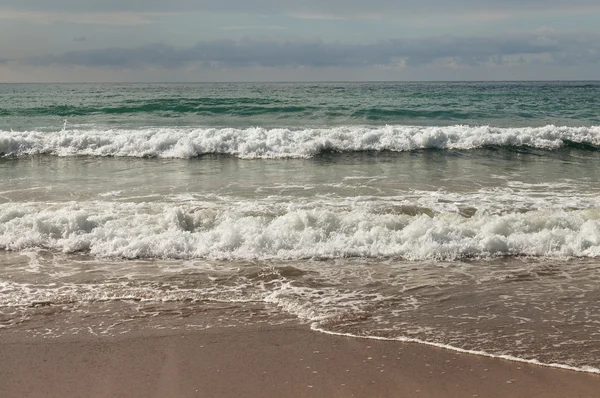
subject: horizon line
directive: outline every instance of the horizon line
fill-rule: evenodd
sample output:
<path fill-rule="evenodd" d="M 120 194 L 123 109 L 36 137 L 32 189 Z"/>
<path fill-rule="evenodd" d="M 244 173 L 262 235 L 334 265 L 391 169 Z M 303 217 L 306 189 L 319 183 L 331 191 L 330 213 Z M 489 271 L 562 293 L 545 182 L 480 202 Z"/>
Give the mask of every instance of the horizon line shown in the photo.
<path fill-rule="evenodd" d="M 497 80 L 299 80 L 295 81 L 293 80 L 269 81 L 265 80 L 231 81 L 84 81 L 78 82 L 58 81 L 0 82 L 0 84 L 262 84 L 291 84 L 314 83 L 519 83 L 530 82 L 534 83 L 563 82 L 600 82 L 600 79 L 542 79 L 538 80 L 524 79 L 518 79 L 512 80 L 501 79 Z"/>

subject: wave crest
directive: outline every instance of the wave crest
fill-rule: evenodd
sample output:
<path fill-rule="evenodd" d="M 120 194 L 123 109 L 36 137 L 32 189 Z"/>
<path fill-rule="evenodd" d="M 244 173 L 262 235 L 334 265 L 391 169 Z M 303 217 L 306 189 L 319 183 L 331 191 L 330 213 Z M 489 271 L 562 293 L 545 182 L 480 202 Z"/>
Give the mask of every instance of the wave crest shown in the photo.
<path fill-rule="evenodd" d="M 149 128 L 145 130 L 72 130 L 56 132 L 26 131 L 22 132 L 0 131 L 0 154 L 7 156 L 51 155 L 58 156 L 107 156 L 130 157 L 191 158 L 209 154 L 224 154 L 246 159 L 273 158 L 309 158 L 328 152 L 390 151 L 397 152 L 431 149 L 468 150 L 490 146 L 511 147 L 527 147 L 551 150 L 567 147 L 596 151 L 600 146 L 600 126 L 580 127 L 559 127 L 552 125 L 541 127 L 511 128 L 479 127 L 457 125 L 444 127 L 396 126 L 373 127 L 362 127 L 354 126 L 298 130 L 279 128 L 268 129 L 259 127 L 242 129 L 228 128 Z"/>

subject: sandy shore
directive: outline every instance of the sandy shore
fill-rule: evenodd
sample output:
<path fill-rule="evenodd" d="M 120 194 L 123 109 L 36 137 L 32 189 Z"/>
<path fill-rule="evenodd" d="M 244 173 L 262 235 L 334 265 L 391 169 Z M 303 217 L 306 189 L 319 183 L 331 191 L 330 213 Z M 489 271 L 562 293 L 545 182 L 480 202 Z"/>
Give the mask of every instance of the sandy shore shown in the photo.
<path fill-rule="evenodd" d="M 150 331 L 136 332 L 118 337 L 72 337 L 56 339 L 25 338 L 16 334 L 0 334 L 0 397 L 305 397 L 598 397 L 600 393 L 600 376 L 541 367 L 496 359 L 460 354 L 446 350 L 414 344 L 346 338 L 315 333 L 303 326 L 286 326 L 215 328 L 196 332 Z"/>

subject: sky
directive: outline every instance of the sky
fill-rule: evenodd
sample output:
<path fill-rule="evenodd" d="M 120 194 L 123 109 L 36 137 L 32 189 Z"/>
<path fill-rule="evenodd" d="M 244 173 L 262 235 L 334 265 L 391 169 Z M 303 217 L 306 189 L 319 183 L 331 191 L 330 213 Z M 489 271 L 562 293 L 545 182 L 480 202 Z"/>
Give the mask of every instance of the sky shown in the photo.
<path fill-rule="evenodd" d="M 493 80 L 600 80 L 600 0 L 230 0 L 0 0 L 0 82 L 173 82 L 234 81 L 336 81 Z"/>

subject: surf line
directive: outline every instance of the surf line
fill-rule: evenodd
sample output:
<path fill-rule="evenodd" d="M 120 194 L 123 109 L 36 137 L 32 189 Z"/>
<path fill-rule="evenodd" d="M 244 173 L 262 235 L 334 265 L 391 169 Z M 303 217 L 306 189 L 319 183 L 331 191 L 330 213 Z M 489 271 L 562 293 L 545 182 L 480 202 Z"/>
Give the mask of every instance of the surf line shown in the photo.
<path fill-rule="evenodd" d="M 526 359 L 508 355 L 496 355 L 481 351 L 464 349 L 445 344 L 435 343 L 413 338 L 403 337 L 389 338 L 377 336 L 362 336 L 349 333 L 337 332 L 329 331 L 319 327 L 318 323 L 315 322 L 310 325 L 311 330 L 321 333 L 338 336 L 383 341 L 394 341 L 406 343 L 413 343 L 425 345 L 461 353 L 506 360 L 540 366 L 593 374 L 600 374 L 600 369 L 591 366 L 577 367 L 555 363 L 544 363 L 534 359 Z"/>

